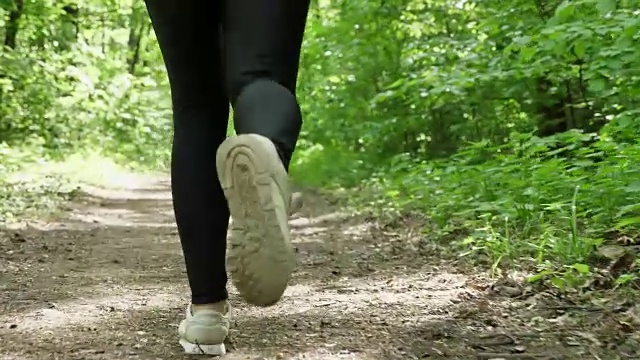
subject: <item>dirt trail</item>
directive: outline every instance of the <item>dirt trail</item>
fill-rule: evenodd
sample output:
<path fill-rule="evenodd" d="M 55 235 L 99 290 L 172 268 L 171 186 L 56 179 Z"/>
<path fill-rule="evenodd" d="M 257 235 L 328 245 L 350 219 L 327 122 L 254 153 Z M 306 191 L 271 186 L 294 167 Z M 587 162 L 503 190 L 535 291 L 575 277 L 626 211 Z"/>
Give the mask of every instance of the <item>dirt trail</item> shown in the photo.
<path fill-rule="evenodd" d="M 507 359 L 589 359 L 640 358 L 634 349 L 620 345 L 611 350 L 605 332 L 588 332 L 610 319 L 606 311 L 567 315 L 562 309 L 542 309 L 530 300 L 496 293 L 483 276 L 457 270 L 454 265 L 438 260 L 438 254 L 410 227 L 393 231 L 358 217 L 338 213 L 318 194 L 306 193 L 302 212 L 291 219 L 298 256 L 298 269 L 283 301 L 269 309 L 245 306 L 230 284 L 235 313 L 226 359 Z M 177 343 L 176 328 L 189 297 L 182 257 L 173 220 L 168 179 L 155 177 L 141 180 L 124 190 L 90 188 L 56 221 L 32 223 L 24 229 L 0 229 L 0 360 L 83 359 L 186 359 Z"/>

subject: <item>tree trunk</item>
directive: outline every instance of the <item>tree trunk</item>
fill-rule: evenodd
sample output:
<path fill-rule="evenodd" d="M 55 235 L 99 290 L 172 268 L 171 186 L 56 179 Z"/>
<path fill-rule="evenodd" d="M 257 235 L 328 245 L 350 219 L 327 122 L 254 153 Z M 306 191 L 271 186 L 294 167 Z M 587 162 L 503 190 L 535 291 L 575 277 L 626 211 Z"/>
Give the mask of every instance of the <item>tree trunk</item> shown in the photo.
<path fill-rule="evenodd" d="M 8 16 L 4 44 L 8 48 L 15 49 L 16 45 L 16 41 L 18 33 L 19 27 L 20 17 L 21 19 L 24 9 L 24 0 L 15 0 L 14 7 L 9 13 Z"/>

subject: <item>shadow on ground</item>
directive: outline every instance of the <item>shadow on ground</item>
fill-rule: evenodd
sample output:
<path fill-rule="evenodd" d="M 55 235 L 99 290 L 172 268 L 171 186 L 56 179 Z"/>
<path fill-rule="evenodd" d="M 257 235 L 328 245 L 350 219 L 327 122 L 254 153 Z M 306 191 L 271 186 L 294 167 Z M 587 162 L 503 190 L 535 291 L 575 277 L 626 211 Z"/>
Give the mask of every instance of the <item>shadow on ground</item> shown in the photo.
<path fill-rule="evenodd" d="M 636 356 L 637 338 L 602 340 L 605 334 L 591 335 L 582 330 L 590 323 L 602 325 L 606 319 L 597 316 L 568 318 L 556 312 L 541 316 L 535 306 L 523 300 L 492 296 L 487 292 L 488 281 L 475 274 L 461 272 L 424 245 L 418 233 L 405 229 L 392 231 L 360 218 L 339 213 L 317 193 L 307 193 L 304 209 L 290 220 L 298 257 L 298 269 L 283 300 L 273 308 L 246 307 L 231 288 L 231 299 L 236 308 L 233 331 L 228 343 L 228 359 L 485 359 L 496 358 L 542 359 L 629 358 L 620 355 Z M 176 342 L 176 328 L 188 300 L 188 288 L 172 213 L 169 185 L 165 178 L 120 190 L 87 188 L 58 221 L 34 222 L 20 228 L 0 230 L 0 360 L 63 359 L 184 359 Z"/>

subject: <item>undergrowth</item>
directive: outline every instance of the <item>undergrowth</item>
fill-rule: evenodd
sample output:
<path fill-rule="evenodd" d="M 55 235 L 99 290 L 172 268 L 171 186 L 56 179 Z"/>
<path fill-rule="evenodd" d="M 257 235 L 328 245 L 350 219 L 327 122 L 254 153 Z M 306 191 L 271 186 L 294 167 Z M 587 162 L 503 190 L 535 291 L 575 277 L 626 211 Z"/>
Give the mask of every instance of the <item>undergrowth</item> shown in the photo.
<path fill-rule="evenodd" d="M 0 143 L 0 225 L 5 225 L 31 218 L 40 217 L 45 217 L 58 211 L 62 204 L 74 198 L 78 193 L 80 185 L 87 185 L 107 187 L 124 187 L 131 181 L 134 171 L 138 173 L 148 171 L 150 167 L 138 166 L 123 166 L 121 156 L 109 155 L 94 151 L 82 151 L 62 157 L 53 155 L 37 141 L 33 141 L 21 147 L 12 147 Z"/>
<path fill-rule="evenodd" d="M 471 144 L 452 157 L 442 160 L 419 161 L 411 154 L 400 155 L 385 163 L 336 149 L 310 148 L 297 154 L 293 175 L 300 181 L 317 185 L 349 187 L 353 205 L 375 212 L 377 216 L 396 217 L 409 213 L 418 215 L 425 219 L 424 240 L 456 239 L 446 244 L 455 248 L 459 256 L 475 261 L 485 259 L 494 274 L 501 269 L 526 266 L 536 274 L 531 281 L 549 278 L 557 288 L 581 285 L 594 271 L 592 266 L 602 246 L 614 244 L 621 239 L 633 239 L 640 229 L 640 150 L 637 142 L 615 141 L 604 133 L 599 137 L 574 131 L 543 139 L 529 134 L 514 133 L 506 144 L 496 145 L 486 142 Z M 622 280 L 636 277 L 633 266 L 616 276 Z"/>

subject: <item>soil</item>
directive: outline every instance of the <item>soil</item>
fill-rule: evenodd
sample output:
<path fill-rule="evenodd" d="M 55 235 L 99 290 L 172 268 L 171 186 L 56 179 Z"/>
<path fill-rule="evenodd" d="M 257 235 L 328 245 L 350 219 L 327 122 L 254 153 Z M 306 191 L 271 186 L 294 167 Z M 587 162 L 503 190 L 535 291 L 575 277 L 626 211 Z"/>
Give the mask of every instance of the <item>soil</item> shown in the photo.
<path fill-rule="evenodd" d="M 304 191 L 304 209 L 290 219 L 299 261 L 297 271 L 282 301 L 273 307 L 259 308 L 244 304 L 230 284 L 235 319 L 225 359 L 308 359 L 313 360 L 352 359 L 640 359 L 638 328 L 640 313 L 633 302 L 595 300 L 579 303 L 546 291 L 532 292 L 516 281 L 491 281 L 486 272 L 466 265 L 443 253 L 419 228 L 420 222 L 406 221 L 399 227 L 384 226 L 373 219 L 336 211 L 340 208 L 318 192 Z M 174 223 L 168 178 L 156 176 L 139 179 L 122 190 L 89 187 L 55 219 L 27 222 L 18 227 L 0 229 L 0 360 L 83 359 L 91 360 L 132 359 L 187 359 L 177 343 L 176 328 L 184 313 L 189 294 L 181 252 Z"/>

